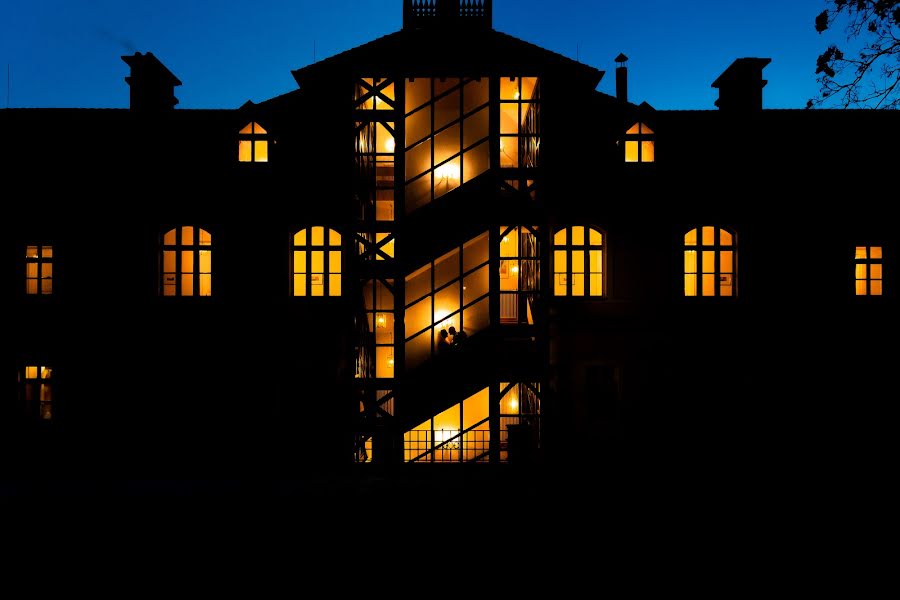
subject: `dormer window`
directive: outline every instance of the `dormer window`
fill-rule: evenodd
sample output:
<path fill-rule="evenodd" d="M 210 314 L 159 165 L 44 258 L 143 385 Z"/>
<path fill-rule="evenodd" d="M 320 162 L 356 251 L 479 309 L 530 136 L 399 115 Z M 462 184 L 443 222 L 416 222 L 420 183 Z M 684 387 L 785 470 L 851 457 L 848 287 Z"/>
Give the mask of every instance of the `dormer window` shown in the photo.
<path fill-rule="evenodd" d="M 255 122 L 251 122 L 239 131 L 239 162 L 268 162 L 268 141 L 267 131 Z"/>
<path fill-rule="evenodd" d="M 626 131 L 625 142 L 625 163 L 651 163 L 655 162 L 655 152 L 654 131 L 642 122 L 638 122 Z"/>

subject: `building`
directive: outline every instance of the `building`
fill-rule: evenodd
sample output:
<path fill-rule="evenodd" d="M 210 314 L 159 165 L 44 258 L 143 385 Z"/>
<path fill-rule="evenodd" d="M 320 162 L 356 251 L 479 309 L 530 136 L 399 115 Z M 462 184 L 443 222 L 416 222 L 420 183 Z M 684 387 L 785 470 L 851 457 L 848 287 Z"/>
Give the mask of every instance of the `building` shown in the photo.
<path fill-rule="evenodd" d="M 763 110 L 764 58 L 738 58 L 717 80 L 717 110 L 666 111 L 628 100 L 626 56 L 616 58 L 616 98 L 595 90 L 604 72 L 493 30 L 490 0 L 405 0 L 402 30 L 294 72 L 298 90 L 232 110 L 179 110 L 173 91 L 182 83 L 151 53 L 127 56 L 132 107 L 124 110 L 8 109 L 0 112 L 8 216 L 2 222 L 3 293 L 10 311 L 4 336 L 3 437 L 11 465 L 144 473 L 418 463 L 505 462 L 588 465 L 618 452 L 731 461 L 809 452 L 842 454 L 841 446 L 888 438 L 893 417 L 890 345 L 896 337 L 896 228 L 886 213 L 897 192 L 891 178 L 898 113 L 881 111 Z M 451 327 L 468 335 L 453 345 L 441 340 Z"/>

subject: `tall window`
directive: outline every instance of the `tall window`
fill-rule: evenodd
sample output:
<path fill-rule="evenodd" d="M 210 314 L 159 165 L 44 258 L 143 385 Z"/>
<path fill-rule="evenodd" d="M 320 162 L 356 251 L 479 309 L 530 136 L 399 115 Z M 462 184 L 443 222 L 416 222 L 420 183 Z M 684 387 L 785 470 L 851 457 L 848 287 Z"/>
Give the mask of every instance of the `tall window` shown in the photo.
<path fill-rule="evenodd" d="M 655 152 L 654 131 L 642 122 L 638 122 L 626 131 L 625 142 L 625 162 L 630 163 L 651 163 L 655 161 Z"/>
<path fill-rule="evenodd" d="M 722 297 L 736 296 L 736 257 L 737 252 L 734 234 L 724 229 L 710 226 L 704 226 L 690 230 L 684 237 L 684 295 L 690 297 L 702 296 L 707 297 L 723 296 Z"/>
<path fill-rule="evenodd" d="M 190 225 L 169 230 L 163 237 L 161 263 L 162 269 L 161 290 L 162 296 L 211 296 L 211 234 L 205 230 Z"/>
<path fill-rule="evenodd" d="M 574 226 L 558 230 L 554 235 L 554 295 L 561 296 L 581 297 L 585 296 L 600 297 L 605 296 L 605 283 L 603 275 L 604 255 L 604 234 L 598 229 L 582 226 Z"/>
<path fill-rule="evenodd" d="M 28 415 L 43 421 L 51 421 L 53 416 L 52 369 L 47 366 L 33 365 L 35 366 L 25 366 L 19 375 L 20 386 L 23 404 Z"/>
<path fill-rule="evenodd" d="M 415 78 L 406 81 L 405 126 L 405 161 L 406 211 L 410 212 L 449 192 L 489 169 L 490 163 L 488 139 L 489 133 L 489 80 L 465 78 Z"/>
<path fill-rule="evenodd" d="M 341 296 L 342 253 L 341 248 L 341 234 L 334 230 L 319 226 L 300 230 L 294 235 L 291 260 L 292 264 L 292 296 Z"/>
<path fill-rule="evenodd" d="M 239 162 L 268 162 L 268 146 L 267 131 L 255 122 L 251 122 L 239 131 Z"/>
<path fill-rule="evenodd" d="M 540 287 L 540 257 L 538 239 L 534 228 L 522 226 L 500 227 L 500 323 L 509 323 L 534 324 L 532 308 Z"/>
<path fill-rule="evenodd" d="M 366 329 L 364 335 L 364 359 L 360 360 L 359 378 L 394 378 L 394 331 L 395 323 L 394 300 L 394 279 L 377 279 L 366 281 L 363 285 L 364 300 L 367 316 Z"/>
<path fill-rule="evenodd" d="M 861 246 L 856 248 L 855 257 L 855 288 L 857 296 L 882 296 L 883 255 L 882 246 Z"/>
<path fill-rule="evenodd" d="M 533 167 L 537 166 L 540 143 L 539 133 L 540 123 L 540 104 L 538 79 L 534 77 L 501 77 L 500 85 L 500 166 L 506 168 Z"/>
<path fill-rule="evenodd" d="M 393 114 L 397 108 L 393 81 L 380 78 L 363 78 L 358 80 L 355 88 L 356 128 L 356 161 L 360 185 L 357 191 L 363 204 L 363 213 L 367 220 L 394 221 L 394 192 L 396 143 L 395 138 L 395 120 L 385 118 L 385 114 Z"/>
<path fill-rule="evenodd" d="M 489 236 L 486 232 L 411 273 L 405 278 L 406 301 L 404 318 L 406 367 L 412 368 L 440 351 L 441 330 L 448 330 L 452 326 L 458 331 L 463 331 L 470 336 L 490 325 L 489 294 L 490 280 L 488 267 L 489 259 Z"/>
<path fill-rule="evenodd" d="M 487 461 L 490 444 L 490 428 L 489 413 L 490 399 L 489 388 L 485 388 L 460 403 L 436 415 L 404 433 L 404 458 L 406 462 L 464 462 Z"/>
<path fill-rule="evenodd" d="M 53 288 L 53 253 L 52 246 L 44 245 L 26 246 L 26 295 L 51 295 Z"/>

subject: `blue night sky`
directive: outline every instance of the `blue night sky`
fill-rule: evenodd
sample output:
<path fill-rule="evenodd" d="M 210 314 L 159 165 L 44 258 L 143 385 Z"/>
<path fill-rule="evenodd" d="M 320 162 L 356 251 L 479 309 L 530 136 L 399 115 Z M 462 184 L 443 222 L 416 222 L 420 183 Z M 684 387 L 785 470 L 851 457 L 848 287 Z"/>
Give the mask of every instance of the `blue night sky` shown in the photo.
<path fill-rule="evenodd" d="M 314 47 L 319 60 L 402 28 L 402 0 L 0 0 L 0 68 L 11 67 L 10 107 L 128 107 L 127 66 L 118 57 L 137 51 L 152 51 L 185 84 L 176 90 L 180 108 L 235 108 L 249 100 L 260 101 L 297 88 L 289 71 L 312 63 Z M 764 73 L 769 82 L 764 95 L 766 108 L 801 108 L 817 91 L 814 73 L 816 56 L 831 42 L 839 41 L 840 32 L 819 36 L 813 26 L 815 16 L 826 6 L 823 0 L 494 0 L 494 28 L 567 56 L 608 72 L 598 89 L 614 94 L 613 58 L 621 51 L 630 57 L 630 100 L 646 101 L 660 109 L 711 109 L 717 93 L 709 85 L 735 58 L 745 56 L 769 57 L 774 60 Z M 6 106 L 7 90 L 3 85 L 0 106 Z"/>

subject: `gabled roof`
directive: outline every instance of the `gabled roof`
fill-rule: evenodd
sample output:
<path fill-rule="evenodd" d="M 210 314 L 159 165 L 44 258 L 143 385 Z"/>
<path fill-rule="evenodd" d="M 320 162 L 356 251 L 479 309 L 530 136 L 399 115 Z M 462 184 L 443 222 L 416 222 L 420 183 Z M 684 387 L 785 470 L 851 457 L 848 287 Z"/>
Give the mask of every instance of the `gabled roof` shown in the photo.
<path fill-rule="evenodd" d="M 512 75 L 532 75 L 541 76 L 549 72 L 561 72 L 579 79 L 596 87 L 605 72 L 493 29 L 452 29 L 402 30 L 385 36 L 292 72 L 299 85 L 309 80 L 339 72 L 351 72 L 379 77 L 396 71 L 404 75 L 457 76 L 463 74 L 495 76 Z"/>

